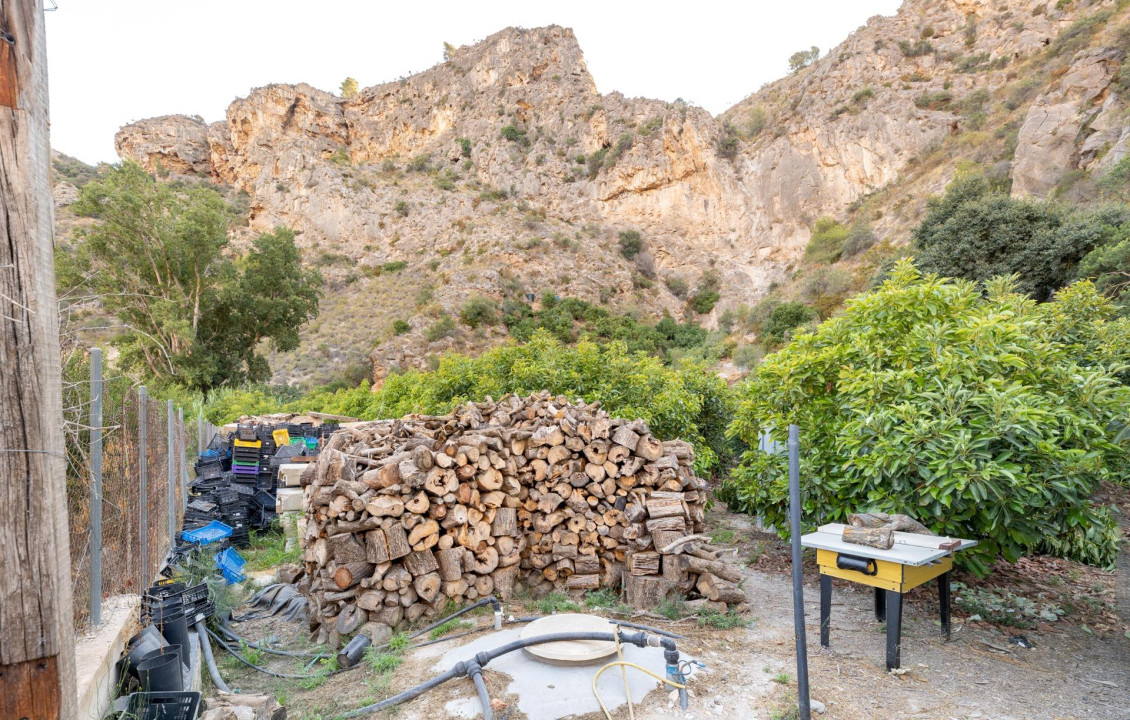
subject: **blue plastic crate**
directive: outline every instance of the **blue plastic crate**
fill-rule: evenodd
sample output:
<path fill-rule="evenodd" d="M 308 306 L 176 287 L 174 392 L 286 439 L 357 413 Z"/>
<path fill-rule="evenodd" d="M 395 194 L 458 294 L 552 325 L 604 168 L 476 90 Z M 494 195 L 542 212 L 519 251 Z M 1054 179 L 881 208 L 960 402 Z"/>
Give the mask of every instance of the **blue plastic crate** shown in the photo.
<path fill-rule="evenodd" d="M 246 577 L 241 571 L 242 567 L 246 564 L 246 560 L 233 548 L 229 547 L 215 556 L 215 562 L 228 584 L 232 584 L 244 581 Z"/>
<path fill-rule="evenodd" d="M 233 528 L 228 525 L 217 520 L 214 520 L 206 526 L 193 530 L 184 531 L 181 536 L 184 541 L 202 545 L 208 544 L 228 538 L 232 535 Z"/>

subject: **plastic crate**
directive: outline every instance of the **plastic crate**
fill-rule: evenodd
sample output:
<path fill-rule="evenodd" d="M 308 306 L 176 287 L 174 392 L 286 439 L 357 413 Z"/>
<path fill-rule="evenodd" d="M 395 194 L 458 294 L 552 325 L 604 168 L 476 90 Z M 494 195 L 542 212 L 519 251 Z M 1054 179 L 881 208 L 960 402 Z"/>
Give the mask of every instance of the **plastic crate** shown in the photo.
<path fill-rule="evenodd" d="M 244 581 L 246 577 L 242 572 L 242 567 L 246 564 L 246 560 L 233 548 L 229 547 L 215 556 L 215 563 L 228 583 L 232 584 Z"/>
<path fill-rule="evenodd" d="M 214 520 L 207 525 L 196 530 L 185 531 L 181 535 L 182 539 L 186 541 L 201 545 L 208 544 L 231 537 L 234 529 L 230 526 L 217 520 Z"/>
<path fill-rule="evenodd" d="M 252 501 L 253 505 L 262 508 L 269 508 L 274 509 L 276 502 L 275 495 L 267 490 L 263 489 L 260 489 L 256 491 Z"/>
<path fill-rule="evenodd" d="M 185 584 L 178 582 L 170 582 L 168 583 L 158 583 L 150 587 L 146 592 L 146 596 L 158 600 L 163 600 L 181 594 L 185 591 Z"/>
<path fill-rule="evenodd" d="M 134 720 L 195 720 L 199 712 L 201 701 L 201 693 L 193 691 L 183 692 L 140 692 L 130 694 L 125 716 Z"/>

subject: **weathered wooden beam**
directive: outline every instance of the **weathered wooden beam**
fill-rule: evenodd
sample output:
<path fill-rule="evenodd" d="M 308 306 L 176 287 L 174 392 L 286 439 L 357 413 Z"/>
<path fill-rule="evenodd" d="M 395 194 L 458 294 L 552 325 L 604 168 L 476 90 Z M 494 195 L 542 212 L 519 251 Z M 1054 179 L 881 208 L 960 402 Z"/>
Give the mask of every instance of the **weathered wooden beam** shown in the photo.
<path fill-rule="evenodd" d="M 0 518 L 0 659 L 0 718 L 73 718 L 76 699 L 69 542 L 68 532 L 58 319 L 53 258 L 53 200 L 49 182 L 50 154 L 44 20 L 40 0 L 0 0 L 0 28 L 4 33 L 0 55 L 0 369 Z"/>

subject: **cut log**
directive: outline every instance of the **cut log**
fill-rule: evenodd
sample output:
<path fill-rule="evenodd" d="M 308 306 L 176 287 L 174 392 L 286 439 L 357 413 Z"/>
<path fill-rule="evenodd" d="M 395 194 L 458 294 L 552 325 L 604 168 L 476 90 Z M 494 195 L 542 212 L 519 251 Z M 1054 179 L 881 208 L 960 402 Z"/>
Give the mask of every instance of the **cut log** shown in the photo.
<path fill-rule="evenodd" d="M 338 566 L 333 575 L 333 581 L 339 590 L 344 590 L 358 584 L 363 579 L 371 575 L 373 571 L 374 565 L 368 562 L 363 561 L 353 562 Z"/>
<path fill-rule="evenodd" d="M 625 597 L 625 601 L 632 607 L 651 610 L 659 606 L 666 598 L 671 589 L 670 583 L 661 576 L 644 576 L 628 574 L 623 577 Z"/>
<path fill-rule="evenodd" d="M 712 601 L 730 604 L 739 604 L 747 601 L 745 594 L 735 585 L 720 580 L 710 573 L 701 574 L 696 583 L 696 588 L 703 596 Z"/>
<path fill-rule="evenodd" d="M 431 573 L 438 569 L 438 564 L 436 556 L 429 550 L 422 551 L 414 551 L 410 553 L 403 558 L 404 567 L 415 576 L 419 576 Z"/>
<path fill-rule="evenodd" d="M 654 575 L 660 573 L 660 554 L 656 552 L 637 552 L 630 555 L 628 559 L 628 570 L 633 575 Z"/>
<path fill-rule="evenodd" d="M 892 548 L 894 544 L 894 531 L 892 527 L 888 526 L 879 527 L 845 526 L 842 533 L 842 540 L 846 543 L 857 544 L 887 550 Z"/>
<path fill-rule="evenodd" d="M 915 519 L 904 514 L 868 513 L 848 514 L 848 525 L 866 528 L 874 528 L 889 526 L 894 530 L 922 534 L 933 535 L 931 531 Z"/>
<path fill-rule="evenodd" d="M 388 548 L 388 552 L 390 560 L 396 560 L 408 554 L 412 549 L 402 525 L 398 523 L 391 523 L 383 528 Z"/>
<path fill-rule="evenodd" d="M 441 580 L 438 573 L 432 572 L 415 578 L 413 586 L 419 598 L 430 604 L 434 601 L 440 590 Z"/>

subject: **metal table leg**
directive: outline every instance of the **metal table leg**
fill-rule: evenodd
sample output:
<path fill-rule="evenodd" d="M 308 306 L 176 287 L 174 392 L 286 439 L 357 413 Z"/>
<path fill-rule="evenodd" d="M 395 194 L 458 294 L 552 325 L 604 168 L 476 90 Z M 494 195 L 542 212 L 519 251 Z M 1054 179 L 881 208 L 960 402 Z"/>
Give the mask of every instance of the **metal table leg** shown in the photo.
<path fill-rule="evenodd" d="M 829 647 L 831 599 L 832 591 L 832 578 L 828 575 L 820 574 L 820 643 L 822 647 Z"/>
<path fill-rule="evenodd" d="M 887 623 L 886 632 L 887 649 L 886 666 L 889 671 L 900 667 L 901 657 L 901 632 L 902 610 L 902 594 L 896 591 L 886 591 L 886 619 Z"/>
<path fill-rule="evenodd" d="M 939 610 L 942 633 L 947 642 L 951 637 L 951 618 L 950 603 L 951 599 L 950 584 L 950 572 L 948 571 L 937 577 L 939 596 Z"/>
<path fill-rule="evenodd" d="M 886 619 L 885 604 L 886 600 L 885 595 L 886 591 L 881 588 L 876 587 L 874 590 L 874 612 L 877 621 L 882 622 Z"/>

